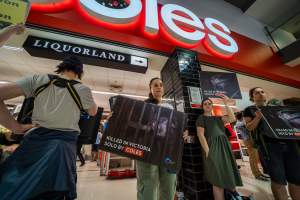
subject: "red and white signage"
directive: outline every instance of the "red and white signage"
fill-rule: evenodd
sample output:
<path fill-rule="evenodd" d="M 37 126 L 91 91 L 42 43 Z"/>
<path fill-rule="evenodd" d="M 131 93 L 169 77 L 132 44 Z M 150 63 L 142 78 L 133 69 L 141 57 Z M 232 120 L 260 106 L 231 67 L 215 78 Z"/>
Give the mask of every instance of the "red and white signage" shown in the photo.
<path fill-rule="evenodd" d="M 185 48 L 189 48 L 196 52 L 201 61 L 215 65 L 266 79 L 269 79 L 295 87 L 300 88 L 299 73 L 298 68 L 290 68 L 283 64 L 277 54 L 267 45 L 253 39 L 244 36 L 236 32 L 230 31 L 228 27 L 216 19 L 210 18 L 199 19 L 192 11 L 178 5 L 170 4 L 161 5 L 157 3 L 157 0 L 125 0 L 128 6 L 121 9 L 115 9 L 122 15 L 115 15 L 114 9 L 110 8 L 93 9 L 89 9 L 85 1 L 75 0 L 31 0 L 31 9 L 27 21 L 30 24 L 78 34 L 82 35 L 134 46 L 155 51 L 171 54 L 177 46 Z M 89 4 L 98 6 L 95 0 L 86 0 Z M 189 4 L 187 0 L 183 4 Z"/>
<path fill-rule="evenodd" d="M 118 9 L 107 7 L 99 3 L 95 0 L 51 0 L 46 3 L 34 3 L 32 9 L 48 12 L 63 11 L 61 10 L 73 8 L 77 9 L 80 14 L 93 23 L 97 23 L 102 26 L 116 30 L 137 29 L 143 26 L 142 30 L 144 37 L 155 38 L 162 36 L 174 45 L 186 48 L 192 48 L 197 46 L 203 44 L 207 50 L 216 56 L 223 58 L 229 58 L 238 52 L 239 48 L 235 40 L 230 36 L 231 32 L 229 28 L 217 19 L 211 18 L 205 18 L 204 20 L 200 20 L 193 12 L 179 5 L 173 4 L 166 4 L 159 7 L 157 0 L 130 0 L 129 6 L 124 8 Z"/>

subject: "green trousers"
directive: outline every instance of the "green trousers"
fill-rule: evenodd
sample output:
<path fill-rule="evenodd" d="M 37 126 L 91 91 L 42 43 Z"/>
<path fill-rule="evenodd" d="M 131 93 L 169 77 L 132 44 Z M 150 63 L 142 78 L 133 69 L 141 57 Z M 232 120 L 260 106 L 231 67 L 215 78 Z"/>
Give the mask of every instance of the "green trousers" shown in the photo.
<path fill-rule="evenodd" d="M 176 191 L 176 174 L 174 174 L 167 172 L 167 170 L 161 167 L 139 161 L 137 161 L 137 200 L 174 200 L 174 196 Z"/>

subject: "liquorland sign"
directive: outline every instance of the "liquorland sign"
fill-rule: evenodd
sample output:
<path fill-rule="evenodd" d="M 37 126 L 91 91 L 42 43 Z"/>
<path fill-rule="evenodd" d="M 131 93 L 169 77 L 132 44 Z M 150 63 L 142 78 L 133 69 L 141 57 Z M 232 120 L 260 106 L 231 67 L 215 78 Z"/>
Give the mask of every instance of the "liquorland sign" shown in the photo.
<path fill-rule="evenodd" d="M 238 52 L 239 48 L 236 42 L 231 36 L 231 30 L 224 24 L 216 19 L 207 17 L 201 20 L 191 11 L 179 5 L 173 4 L 158 5 L 157 0 L 127 0 L 128 4 L 122 8 L 115 8 L 112 6 L 108 6 L 102 0 L 50 0 L 45 4 L 33 4 L 33 9 L 43 11 L 51 10 L 52 13 L 56 10 L 71 9 L 77 9 L 79 13 L 92 23 L 96 23 L 105 27 L 116 30 L 133 29 L 141 29 L 144 36 L 151 39 L 159 37 L 162 35 L 170 42 L 175 45 L 186 48 L 192 48 L 203 44 L 208 51 L 216 56 L 224 58 L 229 58 Z"/>
<path fill-rule="evenodd" d="M 141 73 L 146 73 L 148 66 L 148 59 L 143 57 L 128 54 L 114 51 L 106 50 L 98 48 L 80 45 L 72 43 L 44 38 L 32 36 L 28 36 L 28 37 L 23 45 L 24 48 L 31 56 L 47 58 L 60 60 L 65 58 L 67 54 L 68 55 L 74 55 L 80 58 L 83 63 L 93 65 L 110 68 L 123 70 L 136 72 Z"/>

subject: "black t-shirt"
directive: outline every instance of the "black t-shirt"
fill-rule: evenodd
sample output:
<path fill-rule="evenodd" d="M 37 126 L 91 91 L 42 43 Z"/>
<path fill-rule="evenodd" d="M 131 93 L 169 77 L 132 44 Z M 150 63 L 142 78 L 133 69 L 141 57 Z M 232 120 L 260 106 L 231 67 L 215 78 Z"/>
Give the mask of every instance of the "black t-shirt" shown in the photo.
<path fill-rule="evenodd" d="M 243 112 L 243 117 L 248 117 L 252 119 L 254 119 L 256 115 L 255 114 L 256 111 L 258 110 L 256 106 L 250 106 L 246 108 Z M 263 135 L 264 141 L 267 142 L 282 142 L 286 143 L 287 141 L 283 139 L 278 139 L 269 137 L 265 135 Z M 260 121 L 257 127 L 259 131 L 259 128 L 258 127 L 262 126 L 262 121 Z M 263 133 L 258 133 L 261 134 Z"/>
<path fill-rule="evenodd" d="M 248 117 L 252 119 L 256 118 L 255 117 L 255 113 L 257 110 L 256 106 L 250 106 L 246 108 L 243 112 L 243 117 Z"/>

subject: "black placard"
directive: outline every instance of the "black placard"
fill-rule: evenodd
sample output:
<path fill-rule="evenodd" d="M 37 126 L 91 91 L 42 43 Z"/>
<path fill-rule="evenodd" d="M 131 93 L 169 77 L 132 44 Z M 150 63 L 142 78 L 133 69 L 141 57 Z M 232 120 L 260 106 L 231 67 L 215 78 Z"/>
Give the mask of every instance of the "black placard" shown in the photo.
<path fill-rule="evenodd" d="M 101 140 L 100 147 L 101 149 L 138 160 L 165 167 L 169 170 L 176 172 L 181 168 L 181 159 L 183 147 L 183 133 L 186 122 L 186 117 L 184 113 L 160 106 L 151 104 L 121 96 L 118 96 L 113 107 L 113 114 L 109 121 L 108 127 L 105 132 Z"/>
<path fill-rule="evenodd" d="M 204 98 L 210 97 L 214 98 L 218 97 L 214 94 L 218 93 L 222 93 L 233 99 L 242 99 L 241 93 L 236 75 L 235 73 L 212 72 L 201 71 L 200 74 L 200 80 L 202 93 Z"/>
<path fill-rule="evenodd" d="M 286 106 L 265 106 L 260 108 L 263 115 L 263 117 L 264 133 L 268 136 L 273 138 L 284 139 L 293 139 L 300 140 L 300 107 L 298 106 L 292 106 L 294 107 Z"/>
<path fill-rule="evenodd" d="M 141 73 L 146 73 L 148 66 L 148 59 L 143 57 L 128 54 L 112 51 L 91 47 L 76 44 L 60 41 L 37 37 L 32 36 L 28 36 L 28 37 L 23 45 L 24 49 L 32 56 L 39 57 L 61 60 L 70 55 L 74 55 L 78 57 L 82 62 L 86 64 L 93 65 L 110 68 L 136 72 Z"/>

